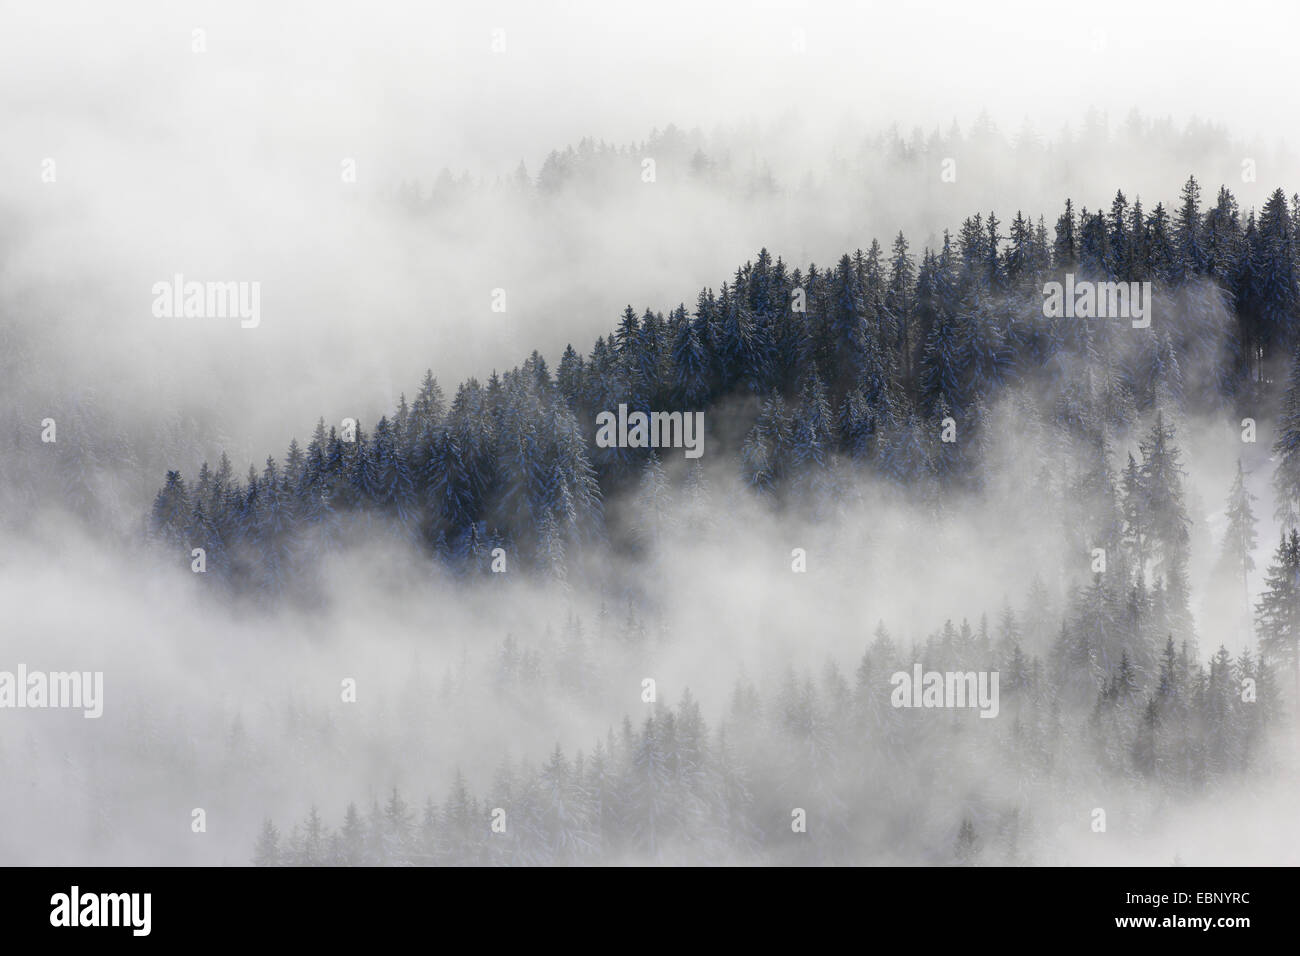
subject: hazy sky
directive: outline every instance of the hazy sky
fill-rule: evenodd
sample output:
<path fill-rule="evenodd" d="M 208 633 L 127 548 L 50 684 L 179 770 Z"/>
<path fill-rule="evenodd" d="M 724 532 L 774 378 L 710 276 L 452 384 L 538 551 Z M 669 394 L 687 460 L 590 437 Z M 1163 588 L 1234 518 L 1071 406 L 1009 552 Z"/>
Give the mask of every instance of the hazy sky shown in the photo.
<path fill-rule="evenodd" d="M 1106 2 L 1071 8 L 1036 3 L 670 3 L 141 3 L 128 15 L 98 3 L 0 3 L 0 212 L 0 243 L 16 246 L 0 274 L 0 292 L 59 289 L 55 331 L 63 372 L 109 387 L 129 375 L 149 374 L 155 397 L 181 406 L 197 389 L 222 395 L 229 437 L 256 435 L 247 455 L 256 460 L 322 415 L 375 417 L 432 364 L 445 384 L 515 363 L 536 346 L 554 361 L 567 341 L 585 351 L 628 302 L 664 310 L 721 280 L 764 242 L 786 258 L 820 258 L 897 233 L 908 197 L 896 190 L 873 209 L 836 208 L 802 214 L 831 224 L 821 230 L 711 197 L 661 197 L 565 214 L 540 228 L 519 228 L 513 210 L 479 211 L 469 223 L 396 223 L 365 201 L 408 178 L 429 185 L 443 166 L 483 177 L 512 174 L 521 158 L 535 175 L 547 153 L 588 136 L 614 143 L 642 142 L 654 127 L 760 127 L 763 153 L 737 162 L 772 163 L 794 177 L 826 169 L 834 154 L 884 126 L 968 129 L 983 110 L 1010 136 L 1027 120 L 1046 138 L 1097 106 L 1118 126 L 1134 106 L 1151 116 L 1222 121 L 1240 138 L 1270 144 L 1293 133 L 1297 115 L 1286 7 L 1249 2 L 1233 5 L 1233 29 L 1223 29 L 1220 6 Z M 265 323 L 253 334 L 212 323 L 161 324 L 147 312 L 151 284 L 179 272 L 197 280 L 261 280 Z M 1047 204 L 1034 189 L 994 191 L 993 183 L 938 225 L 954 227 L 973 210 Z M 1156 160 L 1118 156 L 1083 173 L 1106 198 Z M 257 378 L 275 377 L 285 391 L 271 408 L 245 398 Z M 511 291 L 510 315 L 486 311 L 491 288 Z M 1260 189 L 1288 179 L 1261 151 Z M 1236 171 L 1232 162 L 1200 171 L 1209 191 Z M 1159 176 L 1167 201 L 1190 170 L 1180 166 Z M 356 160 L 356 185 L 339 184 L 343 160 Z M 45 160 L 56 163 L 57 183 L 41 182 Z"/>
<path fill-rule="evenodd" d="M 977 3 L 686 2 L 359 3 L 135 3 L 129 16 L 89 0 L 83 3 L 0 3 L 0 101 L 9 133 L 4 151 L 10 163 L 30 165 L 30 150 L 108 168 L 95 172 L 160 185 L 149 155 L 100 155 L 104 140 L 136 149 L 174 150 L 216 170 L 252 158 L 289 163 L 359 154 L 380 169 L 413 161 L 480 172 L 509 171 L 522 157 L 532 165 L 549 149 L 588 136 L 619 142 L 641 139 L 651 127 L 777 118 L 790 109 L 832 126 L 848 115 L 924 126 L 969 120 L 985 108 L 1002 127 L 1015 130 L 1026 116 L 1048 131 L 1093 105 L 1121 116 L 1137 104 L 1148 114 L 1203 117 L 1294 140 L 1297 102 L 1293 71 L 1294 7 L 1251 0 L 1233 4 L 1228 28 L 1222 4 L 1195 1 L 1177 5 L 1102 0 L 1085 6 L 993 0 Z M 206 30 L 207 53 L 190 52 L 194 28 Z M 504 52 L 492 52 L 495 29 L 504 30 Z"/>

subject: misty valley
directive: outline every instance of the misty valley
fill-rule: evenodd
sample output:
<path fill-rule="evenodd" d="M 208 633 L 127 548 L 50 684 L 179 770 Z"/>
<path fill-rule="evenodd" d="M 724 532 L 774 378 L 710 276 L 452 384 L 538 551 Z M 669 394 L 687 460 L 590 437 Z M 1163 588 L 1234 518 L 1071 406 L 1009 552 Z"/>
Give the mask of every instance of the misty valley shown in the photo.
<path fill-rule="evenodd" d="M 305 184 L 264 211 L 221 232 L 223 205 L 252 202 L 236 188 L 203 206 L 214 238 L 130 236 L 75 195 L 0 228 L 1 340 L 0 599 L 10 611 L 0 661 L 0 861 L 26 864 L 291 866 L 680 865 L 1198 865 L 1295 859 L 1280 824 L 1294 811 L 1300 652 L 1300 195 L 1198 171 L 1237 171 L 1235 145 L 1197 126 L 1180 135 L 1140 117 L 1116 133 L 1132 156 L 1169 152 L 1133 186 L 1095 158 L 1115 151 L 1091 117 L 1076 135 L 1030 148 L 985 124 L 931 135 L 859 130 L 806 173 L 782 153 L 783 129 L 662 130 L 632 145 L 581 140 L 507 176 L 396 174 L 370 193 L 354 188 L 382 158 L 362 158 L 342 184 L 297 171 Z M 84 288 L 39 257 L 76 229 L 91 232 Z M 266 166 L 290 165 L 267 133 Z"/>
<path fill-rule="evenodd" d="M 516 368 L 459 384 L 449 399 L 431 370 L 409 400 L 344 439 L 321 418 L 308 440 L 239 479 L 226 455 L 191 479 L 169 469 L 149 515 L 151 545 L 183 574 L 194 546 L 208 555 L 203 586 L 251 609 L 328 603 L 324 558 L 363 546 L 398 547 L 404 574 L 514 602 L 526 587 L 558 599 L 567 616 L 474 661 L 444 688 L 448 699 L 485 686 L 526 714 L 529 696 L 562 694 L 575 708 L 604 707 L 586 739 L 502 758 L 475 788 L 459 776 L 439 793 L 387 792 L 290 821 L 264 821 L 253 854 L 258 864 L 856 862 L 905 859 L 1008 863 L 1052 861 L 1066 843 L 1121 828 L 1136 834 L 1173 794 L 1210 793 L 1266 765 L 1269 736 L 1290 706 L 1300 610 L 1295 537 L 1281 539 L 1257 596 L 1246 589 L 1260 522 L 1251 477 L 1269 464 L 1236 427 L 1245 413 L 1274 421 L 1272 503 L 1284 528 L 1300 506 L 1300 423 L 1293 355 L 1298 213 L 1280 189 L 1244 218 L 1226 187 L 1206 209 L 1193 177 L 1170 212 L 1116 195 L 1108 213 L 1063 207 L 1050 238 L 1042 219 L 974 215 L 915 257 L 906 237 L 843 254 L 832 267 L 790 266 L 764 249 L 688 308 L 625 310 L 617 326 L 582 352 L 569 345 L 553 368 L 536 350 Z M 768 660 L 758 681 L 737 673 L 721 698 L 696 700 L 689 680 L 658 680 L 674 699 L 635 694 L 643 679 L 729 606 L 689 605 L 672 582 L 707 541 L 726 552 L 742 527 L 773 553 L 766 571 L 743 575 L 742 604 L 756 592 L 796 613 L 825 600 L 847 621 L 855 588 L 873 594 L 871 568 L 908 549 L 924 569 L 939 550 L 959 561 L 1011 560 L 1034 571 L 974 595 L 961 620 L 844 636 L 821 661 Z M 1067 284 L 1133 282 L 1145 303 L 1120 324 L 1059 308 L 1061 273 Z M 1216 475 L 1226 526 L 1196 554 L 1189 492 L 1198 463 Z M 953 763 L 960 768 L 930 801 L 896 787 Z M 697 420 L 708 437 L 709 457 L 660 455 Z M 1207 587 L 1229 596 L 1200 628 L 1195 607 Z M 788 589 L 841 565 L 815 599 Z M 881 508 L 904 515 L 908 533 L 881 533 Z M 1230 654 L 1225 634 L 1253 628 L 1258 640 Z M 777 559 L 806 538 L 805 560 L 783 569 Z M 1291 367 L 1285 390 L 1269 386 L 1267 369 Z M 965 541 L 952 539 L 956 522 L 980 525 Z M 765 620 L 783 647 L 796 634 Z"/>

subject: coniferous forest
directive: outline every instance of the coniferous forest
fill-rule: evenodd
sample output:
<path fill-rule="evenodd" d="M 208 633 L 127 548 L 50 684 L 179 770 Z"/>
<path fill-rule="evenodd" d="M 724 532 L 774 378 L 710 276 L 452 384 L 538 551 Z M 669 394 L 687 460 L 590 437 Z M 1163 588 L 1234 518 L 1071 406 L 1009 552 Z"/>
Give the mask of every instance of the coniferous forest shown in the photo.
<path fill-rule="evenodd" d="M 1258 769 L 1263 736 L 1293 702 L 1300 601 L 1296 523 L 1300 500 L 1300 382 L 1296 377 L 1300 205 L 1278 188 L 1261 210 L 1242 210 L 1226 186 L 1206 202 L 1194 177 L 1168 205 L 1116 193 L 1108 208 L 1063 207 L 1055 216 L 976 214 L 919 251 L 902 235 L 846 253 L 831 266 L 792 265 L 765 250 L 686 304 L 659 311 L 628 306 L 615 327 L 582 352 L 570 345 L 554 364 L 535 351 L 518 367 L 445 390 L 432 372 L 387 415 L 372 423 L 325 424 L 240 479 L 226 455 L 190 479 L 170 470 L 151 510 L 149 533 L 184 567 L 194 546 L 206 549 L 209 575 L 254 602 L 311 601 L 319 555 L 380 534 L 402 542 L 414 560 L 466 578 L 492 576 L 495 555 L 559 590 L 603 548 L 645 562 L 671 501 L 716 508 L 704 466 L 645 449 L 596 447 L 596 414 L 605 409 L 704 411 L 712 465 L 723 460 L 745 494 L 798 521 L 832 523 L 866 500 L 900 501 L 917 511 L 919 533 L 937 535 L 972 502 L 1015 493 L 1021 507 L 1043 516 L 1054 553 L 1033 582 L 1007 582 L 1008 599 L 905 645 L 881 622 L 848 676 L 836 663 L 762 687 L 740 680 L 718 721 L 706 722 L 690 691 L 635 720 L 628 715 L 585 748 L 507 760 L 479 795 L 459 776 L 439 795 L 390 793 L 327 824 L 315 808 L 299 823 L 266 822 L 254 852 L 258 864 L 554 864 L 623 861 L 858 862 L 877 858 L 922 809 L 887 784 L 963 759 L 972 734 L 1029 790 L 1106 774 L 1145 792 L 1192 793 Z M 1259 649 L 1232 656 L 1213 633 L 1197 633 L 1190 605 L 1191 529 L 1181 439 L 1189 421 L 1231 434 L 1275 418 L 1275 516 L 1285 531 L 1256 600 L 1243 590 L 1262 515 L 1241 471 L 1223 494 L 1228 522 L 1211 574 L 1252 618 Z M 930 861 L 1043 862 L 1030 801 L 971 799 L 922 843 Z M 576 694 L 602 678 L 590 642 L 636 645 L 638 626 L 567 621 L 555 660 L 505 642 L 487 679 L 502 696 L 540 685 Z M 928 668 L 997 670 L 1005 702 L 992 730 L 962 715 L 939 721 L 890 707 L 887 675 L 922 662 Z M 1153 284 L 1150 327 L 1121 320 L 1044 317 L 1044 284 L 1074 279 Z M 803 839 L 789 827 L 791 805 L 826 823 Z M 485 823 L 499 807 L 512 822 L 499 839 Z M 1006 432 L 1015 432 L 1029 457 L 1007 456 Z M 1088 568 L 1091 549 L 1105 550 L 1105 566 Z M 872 808 L 867 828 L 846 807 Z"/>
<path fill-rule="evenodd" d="M 1079 893 L 1033 873 L 901 875 L 875 908 L 896 925 L 914 908 L 964 931 L 988 908 L 1014 925 L 1034 910 L 1070 931 L 1154 905 L 1119 897 L 1162 889 L 1139 869 L 1210 866 L 1226 876 L 1168 890 L 1255 890 L 1226 869 L 1300 864 L 1300 151 L 1289 13 L 1274 3 L 1167 13 L 1101 0 L 1084 14 L 999 0 L 910 4 L 438 2 L 324 0 L 288 16 L 246 0 L 194 6 L 142 0 L 126 19 L 68 0 L 0 19 L 0 864 L 35 868 L 36 904 L 0 894 L 3 925 L 62 925 L 54 893 L 95 899 L 153 884 L 158 938 L 206 906 L 234 932 L 262 934 L 259 906 L 296 934 L 354 923 L 368 935 L 424 905 L 437 874 L 256 872 L 251 867 L 1080 867 Z M 299 919 L 295 893 L 319 895 L 321 879 L 363 919 Z"/>

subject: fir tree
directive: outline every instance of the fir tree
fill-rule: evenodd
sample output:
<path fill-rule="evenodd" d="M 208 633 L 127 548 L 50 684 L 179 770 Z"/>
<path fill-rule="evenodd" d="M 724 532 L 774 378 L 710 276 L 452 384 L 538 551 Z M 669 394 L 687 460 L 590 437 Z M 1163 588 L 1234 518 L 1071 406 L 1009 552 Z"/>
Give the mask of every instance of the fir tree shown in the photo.
<path fill-rule="evenodd" d="M 1221 550 L 1220 567 L 1227 573 L 1240 578 L 1244 600 L 1249 603 L 1249 574 L 1255 567 L 1252 553 L 1257 544 L 1256 521 L 1252 506 L 1255 497 L 1245 486 L 1245 475 L 1239 458 L 1236 475 L 1229 493 L 1225 511 L 1227 525 Z"/>

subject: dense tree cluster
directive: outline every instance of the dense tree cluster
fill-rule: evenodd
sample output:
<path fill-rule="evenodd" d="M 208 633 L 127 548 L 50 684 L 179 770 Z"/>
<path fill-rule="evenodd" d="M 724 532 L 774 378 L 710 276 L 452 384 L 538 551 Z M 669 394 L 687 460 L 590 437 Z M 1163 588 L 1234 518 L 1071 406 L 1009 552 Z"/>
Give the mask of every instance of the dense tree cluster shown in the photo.
<path fill-rule="evenodd" d="M 208 572 L 270 595 L 278 594 L 325 549 L 380 525 L 403 538 L 426 546 L 448 562 L 462 567 L 503 543 L 523 547 L 527 562 L 563 574 L 565 552 L 602 534 L 600 494 L 584 436 L 573 413 L 557 393 L 543 359 L 535 354 L 522 368 L 492 378 L 485 387 L 473 380 L 462 385 L 448 408 L 436 379 L 429 373 L 412 404 L 403 399 L 392 418 L 381 418 L 370 435 L 360 426 L 348 437 L 321 421 L 305 450 L 293 441 L 281 464 L 269 457 L 260 474 L 251 466 L 245 482 L 237 480 L 225 455 L 214 470 L 205 463 L 191 489 L 178 472 L 171 472 L 151 511 L 153 532 L 187 557 L 193 548 L 205 548 Z"/>
<path fill-rule="evenodd" d="M 1183 570 L 1175 484 L 1179 474 L 1172 424 L 1186 413 L 1269 413 L 1272 371 L 1293 351 L 1297 293 L 1296 210 L 1277 189 L 1259 215 L 1242 216 L 1226 188 L 1206 211 L 1190 178 L 1173 213 L 1117 194 L 1108 211 L 1064 208 L 1050 241 L 1043 220 L 973 216 L 917 261 L 901 233 L 886 252 L 876 241 L 827 268 L 792 269 L 764 250 L 720 286 L 667 313 L 626 309 L 616 328 L 584 355 L 569 346 L 553 371 L 537 352 L 516 370 L 462 383 L 448 407 L 433 375 L 427 376 L 414 402 L 351 436 L 319 423 L 310 442 L 238 481 L 228 461 L 202 468 L 193 483 L 170 471 L 154 505 L 152 529 L 187 560 L 192 547 L 206 548 L 209 568 L 246 588 L 277 593 L 319 549 L 351 536 L 358 527 L 383 524 L 459 568 L 487 569 L 486 556 L 499 545 L 531 567 L 562 577 L 569 554 L 612 530 L 603 504 L 622 488 L 636 489 L 661 462 L 648 450 L 595 447 L 595 414 L 625 404 L 632 410 L 706 410 L 711 456 L 729 456 L 758 493 L 816 508 L 842 492 L 841 465 L 858 468 L 916 497 L 938 503 L 955 491 L 981 489 L 998 469 L 987 450 L 996 438 L 991 409 L 1015 395 L 1020 421 L 1045 432 L 1037 454 L 1092 514 L 1085 534 L 1104 546 L 1123 533 L 1136 550 L 1136 568 L 1160 574 L 1172 587 Z M 1042 285 L 1069 272 L 1083 279 L 1154 282 L 1155 318 L 1146 330 L 1112 319 L 1044 318 Z M 1140 487 L 1152 510 L 1148 529 L 1137 514 L 1109 515 L 1110 456 L 1116 439 L 1159 417 L 1148 460 L 1123 476 L 1127 508 Z M 1280 500 L 1300 502 L 1300 417 L 1282 410 Z M 959 437 L 949 444 L 939 440 L 946 421 Z"/>
<path fill-rule="evenodd" d="M 881 624 L 850 678 L 829 661 L 819 676 L 787 674 L 771 688 L 738 681 L 722 723 L 710 728 L 688 689 L 675 707 L 653 704 L 637 726 L 628 716 L 588 751 L 568 755 L 557 745 L 541 765 L 505 760 L 481 797 L 457 774 L 444 798 L 410 806 L 395 789 L 364 812 L 349 804 L 338 828 L 327 827 L 314 806 L 305 820 L 283 832 L 267 819 L 253 854 L 258 865 L 554 865 L 635 861 L 679 864 L 732 862 L 851 863 L 902 857 L 933 862 L 1033 863 L 1050 859 L 1029 804 L 1030 792 L 1051 792 L 1056 799 L 1100 778 L 1123 787 L 1197 791 L 1256 765 L 1263 732 L 1277 717 L 1273 670 L 1246 651 L 1235 661 L 1222 647 L 1203 668 L 1187 645 L 1167 639 L 1151 674 L 1145 677 L 1124 652 L 1083 711 L 1075 711 L 1066 637 L 1046 661 L 1023 649 L 1046 624 L 1046 610 L 1033 593 L 1024 616 L 1005 608 L 996 626 L 947 623 L 921 646 L 901 648 Z M 975 711 L 908 710 L 892 707 L 890 675 L 915 663 L 941 670 L 997 669 L 1001 676 L 999 719 L 982 720 Z M 497 693 L 534 695 L 539 687 L 570 688 L 576 661 L 557 658 L 551 667 L 507 641 L 498 662 Z M 919 815 L 948 822 L 937 833 L 915 825 Z M 1005 787 L 988 785 L 990 761 L 1004 770 Z M 1254 680 L 1258 700 L 1243 702 L 1241 687 Z M 795 808 L 806 814 L 806 833 L 792 829 Z"/>

